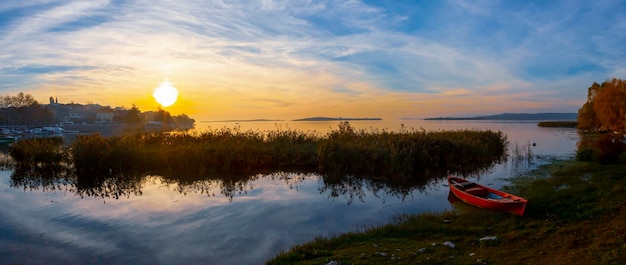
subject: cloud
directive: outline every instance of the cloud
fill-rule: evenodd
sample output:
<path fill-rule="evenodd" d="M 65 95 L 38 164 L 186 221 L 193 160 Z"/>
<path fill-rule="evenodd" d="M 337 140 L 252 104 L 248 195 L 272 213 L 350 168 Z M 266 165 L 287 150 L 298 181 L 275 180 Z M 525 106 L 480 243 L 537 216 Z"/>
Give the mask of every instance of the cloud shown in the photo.
<path fill-rule="evenodd" d="M 46 74 L 62 72 L 66 72 L 75 70 L 86 69 L 86 68 L 77 67 L 73 66 L 61 65 L 27 65 L 27 66 L 16 68 L 14 67 L 1 69 L 2 73 L 7 74 L 13 75 L 24 74 L 28 75 L 31 74 Z"/>
<path fill-rule="evenodd" d="M 258 107 L 280 105 L 266 102 L 298 102 L 303 108 L 319 106 L 313 102 L 337 101 L 337 95 L 357 95 L 346 100 L 354 103 L 374 98 L 404 94 L 408 106 L 411 98 L 434 99 L 461 91 L 479 96 L 489 88 L 506 85 L 510 94 L 517 89 L 555 91 L 549 95 L 572 94 L 562 83 L 582 87 L 626 72 L 625 54 L 622 48 L 626 23 L 618 0 L 572 5 L 567 2 L 508 2 L 442 1 L 427 3 L 399 1 L 191 1 L 179 2 L 157 1 L 39 1 L 34 4 L 8 2 L 0 4 L 0 14 L 14 14 L 0 18 L 0 58 L 4 63 L 1 90 L 27 89 L 42 94 L 61 93 L 70 88 L 76 101 L 93 100 L 93 91 L 102 90 L 110 94 L 118 88 L 138 96 L 151 93 L 151 88 L 165 79 L 177 82 L 197 95 L 216 97 L 230 91 L 231 106 L 239 106 L 238 102 L 259 100 Z M 584 88 L 575 95 L 584 97 Z M 121 99 L 108 99 L 112 103 L 119 103 Z"/>

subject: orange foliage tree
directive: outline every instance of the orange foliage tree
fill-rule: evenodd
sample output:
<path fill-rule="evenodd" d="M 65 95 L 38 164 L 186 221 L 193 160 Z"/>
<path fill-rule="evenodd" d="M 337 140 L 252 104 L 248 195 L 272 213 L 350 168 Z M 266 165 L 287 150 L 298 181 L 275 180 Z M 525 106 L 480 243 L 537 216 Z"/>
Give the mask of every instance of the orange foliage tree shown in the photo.
<path fill-rule="evenodd" d="M 600 127 L 598 120 L 594 111 L 593 106 L 595 102 L 595 98 L 600 87 L 598 83 L 594 82 L 592 86 L 588 88 L 588 94 L 587 101 L 578 111 L 578 128 L 585 130 L 594 130 Z"/>
<path fill-rule="evenodd" d="M 587 101 L 578 111 L 578 127 L 581 129 L 595 131 L 612 131 L 621 134 L 626 133 L 626 81 L 614 78 L 606 81 L 599 85 L 595 82 L 588 90 L 588 96 Z"/>

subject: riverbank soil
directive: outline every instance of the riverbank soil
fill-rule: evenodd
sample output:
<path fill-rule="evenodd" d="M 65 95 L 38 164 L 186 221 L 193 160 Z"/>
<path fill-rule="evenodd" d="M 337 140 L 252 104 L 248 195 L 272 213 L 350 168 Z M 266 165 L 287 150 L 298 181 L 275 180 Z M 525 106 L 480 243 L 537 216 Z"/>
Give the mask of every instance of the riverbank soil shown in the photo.
<path fill-rule="evenodd" d="M 333 261 L 344 264 L 558 264 L 626 264 L 626 165 L 602 165 L 584 162 L 556 161 L 515 180 L 503 189 L 529 199 L 525 215 L 521 217 L 477 208 L 452 200 L 456 210 L 448 212 L 398 217 L 397 223 L 331 238 L 320 238 L 281 254 L 266 264 L 327 264 Z"/>

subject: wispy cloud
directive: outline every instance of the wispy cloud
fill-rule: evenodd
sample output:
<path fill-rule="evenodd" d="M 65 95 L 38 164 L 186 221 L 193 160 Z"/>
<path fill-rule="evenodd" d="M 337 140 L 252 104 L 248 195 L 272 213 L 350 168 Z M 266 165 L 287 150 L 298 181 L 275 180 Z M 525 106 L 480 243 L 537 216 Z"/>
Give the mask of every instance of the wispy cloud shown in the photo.
<path fill-rule="evenodd" d="M 592 82 L 626 74 L 626 50 L 621 47 L 625 40 L 626 20 L 622 15 L 625 8 L 618 1 L 580 2 L 443 1 L 423 2 L 358 0 L 338 1 L 269 1 L 192 1 L 64 1 L 11 1 L 0 3 L 0 92 L 26 91 L 44 99 L 53 93 L 79 101 L 93 101 L 94 91 L 102 91 L 103 103 L 129 105 L 130 96 L 124 98 L 105 96 L 117 93 L 128 93 L 135 98 L 149 95 L 152 88 L 166 78 L 183 87 L 180 95 L 193 95 L 197 113 L 213 111 L 199 102 L 204 101 L 219 105 L 225 111 L 236 111 L 242 104 L 276 114 L 288 107 L 298 106 L 303 113 L 323 106 L 347 104 L 345 109 L 388 108 L 391 116 L 403 116 L 396 106 L 412 108 L 415 101 L 428 102 L 429 109 L 420 108 L 421 112 L 438 112 L 460 95 L 472 100 L 492 97 L 496 92 L 502 97 L 493 102 L 494 110 L 553 100 L 553 111 L 575 111 L 578 97 L 584 100 L 586 89 Z M 226 101 L 214 103 L 215 97 L 224 97 Z M 469 100 L 465 112 L 472 107 Z"/>

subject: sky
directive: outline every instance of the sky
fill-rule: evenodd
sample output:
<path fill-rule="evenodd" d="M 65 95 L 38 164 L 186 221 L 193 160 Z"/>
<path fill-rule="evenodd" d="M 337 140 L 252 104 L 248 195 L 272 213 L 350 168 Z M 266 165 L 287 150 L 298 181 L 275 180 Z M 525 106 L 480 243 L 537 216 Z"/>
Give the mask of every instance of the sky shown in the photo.
<path fill-rule="evenodd" d="M 166 81 L 179 90 L 178 102 L 164 109 L 173 114 L 185 113 L 197 120 L 252 119 L 292 119 L 316 116 L 345 117 L 379 117 L 384 119 L 487 115 L 505 112 L 576 112 L 586 100 L 588 86 L 614 78 L 626 79 L 626 2 L 619 0 L 587 1 L 483 1 L 447 0 L 435 1 L 383 0 L 287 0 L 283 1 L 261 0 L 91 0 L 85 1 L 26 0 L 0 2 L 0 95 L 32 94 L 40 103 L 48 103 L 51 96 L 56 97 L 59 103 L 97 103 L 103 105 L 130 107 L 134 104 L 143 111 L 155 110 L 160 107 L 152 96 L 154 89 Z"/>

